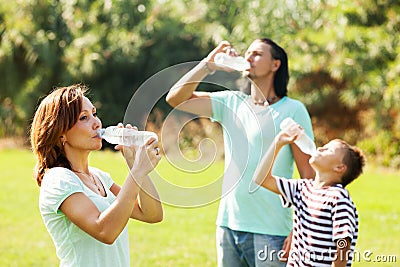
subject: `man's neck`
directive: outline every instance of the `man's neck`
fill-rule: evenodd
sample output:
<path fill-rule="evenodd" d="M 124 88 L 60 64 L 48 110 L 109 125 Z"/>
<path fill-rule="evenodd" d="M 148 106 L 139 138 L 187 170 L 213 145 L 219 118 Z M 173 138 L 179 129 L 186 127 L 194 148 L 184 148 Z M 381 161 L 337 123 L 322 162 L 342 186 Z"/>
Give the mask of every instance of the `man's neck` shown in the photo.
<path fill-rule="evenodd" d="M 273 87 L 270 87 L 258 88 L 256 85 L 252 84 L 251 89 L 251 95 L 252 99 L 255 104 L 259 104 L 263 103 L 267 101 L 270 104 L 274 103 L 280 99 L 276 96 L 276 95 L 275 91 Z"/>

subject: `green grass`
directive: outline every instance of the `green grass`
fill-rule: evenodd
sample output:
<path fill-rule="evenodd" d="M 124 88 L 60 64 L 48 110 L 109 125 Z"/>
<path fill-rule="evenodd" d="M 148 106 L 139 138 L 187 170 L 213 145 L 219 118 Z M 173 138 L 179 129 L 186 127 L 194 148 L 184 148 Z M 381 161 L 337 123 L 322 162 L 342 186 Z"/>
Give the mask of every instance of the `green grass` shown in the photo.
<path fill-rule="evenodd" d="M 31 176 L 35 161 L 31 153 L 26 150 L 14 150 L 0 150 L 1 187 L 0 192 L 0 266 L 58 266 L 59 262 L 56 256 L 52 241 L 45 228 L 41 219 L 37 205 L 39 189 Z M 218 202 L 198 208 L 180 208 L 164 205 L 164 221 L 158 224 L 151 225 L 133 221 L 129 223 L 130 246 L 132 266 L 175 266 L 216 266 L 215 245 L 215 221 Z M 355 262 L 353 266 L 398 266 L 400 261 L 400 203 L 399 187 L 400 177 L 398 172 L 390 172 L 375 168 L 369 167 L 364 175 L 348 187 L 358 208 L 360 219 L 360 229 L 357 249 L 361 254 L 360 262 Z M 164 159 L 157 168 L 158 172 L 169 179 L 171 183 L 186 186 L 199 186 L 207 183 L 206 177 L 218 177 L 223 171 L 222 164 L 217 164 L 206 170 L 205 173 L 189 175 L 173 171 Z M 118 153 L 108 152 L 97 152 L 92 154 L 91 164 L 111 173 L 117 182 L 122 182 L 127 172 L 122 158 Z M 377 256 L 394 255 L 398 258 L 396 263 L 373 262 Z M 364 261 L 363 256 L 364 251 L 372 251 L 369 257 L 371 262 Z"/>

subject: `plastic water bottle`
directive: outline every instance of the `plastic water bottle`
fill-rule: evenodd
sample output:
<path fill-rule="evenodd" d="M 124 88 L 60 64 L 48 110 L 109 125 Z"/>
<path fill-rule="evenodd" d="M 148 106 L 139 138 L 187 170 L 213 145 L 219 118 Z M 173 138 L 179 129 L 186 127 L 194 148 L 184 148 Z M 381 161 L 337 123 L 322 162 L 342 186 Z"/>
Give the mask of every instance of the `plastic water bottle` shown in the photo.
<path fill-rule="evenodd" d="M 216 54 L 214 58 L 214 62 L 219 66 L 226 67 L 239 71 L 244 71 L 250 68 L 250 64 L 244 57 L 238 56 L 231 56 L 225 53 L 220 52 Z"/>
<path fill-rule="evenodd" d="M 150 137 L 154 137 L 158 141 L 158 136 L 154 132 L 144 131 L 138 131 L 133 129 L 127 128 L 120 128 L 116 126 L 109 126 L 109 127 L 98 130 L 98 137 L 105 139 L 109 143 L 114 144 L 118 144 L 127 146 L 136 145 L 140 146 L 144 144 Z"/>
<path fill-rule="evenodd" d="M 307 154 L 313 156 L 316 152 L 316 147 L 313 141 L 302 131 L 297 128 L 295 130 L 297 134 L 299 134 L 297 138 L 294 142 L 300 149 L 302 151 Z M 292 118 L 288 117 L 281 122 L 280 126 L 281 130 L 288 131 L 290 127 L 297 124 Z"/>

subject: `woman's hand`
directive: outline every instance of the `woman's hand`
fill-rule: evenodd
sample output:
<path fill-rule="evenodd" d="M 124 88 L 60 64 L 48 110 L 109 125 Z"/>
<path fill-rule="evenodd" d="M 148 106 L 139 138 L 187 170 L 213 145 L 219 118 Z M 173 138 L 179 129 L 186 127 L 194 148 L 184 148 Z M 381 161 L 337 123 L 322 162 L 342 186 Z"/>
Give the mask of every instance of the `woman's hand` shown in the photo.
<path fill-rule="evenodd" d="M 117 150 L 121 151 L 121 152 L 125 159 L 127 164 L 131 170 L 135 159 L 136 151 L 139 148 L 136 146 L 130 146 L 116 145 L 115 148 Z M 128 124 L 127 123 L 126 128 L 132 129 L 137 131 L 139 129 L 135 126 L 130 125 L 132 124 Z M 118 123 L 117 127 L 122 128 L 124 127 L 122 123 Z"/>
<path fill-rule="evenodd" d="M 136 152 L 134 163 L 131 169 L 131 173 L 132 173 L 134 178 L 137 179 L 141 178 L 145 176 L 153 170 L 161 159 L 159 152 L 160 150 L 158 145 L 158 141 L 154 137 L 150 137 L 145 143 L 145 144 L 139 147 Z"/>

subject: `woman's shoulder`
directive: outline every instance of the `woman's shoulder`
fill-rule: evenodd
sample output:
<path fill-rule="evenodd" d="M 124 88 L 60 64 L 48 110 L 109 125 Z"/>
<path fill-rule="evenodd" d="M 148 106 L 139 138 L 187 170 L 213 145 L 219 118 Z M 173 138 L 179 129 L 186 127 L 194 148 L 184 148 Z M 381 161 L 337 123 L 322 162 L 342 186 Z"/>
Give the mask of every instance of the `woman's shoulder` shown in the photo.
<path fill-rule="evenodd" d="M 55 198 L 62 197 L 69 194 L 69 192 L 84 192 L 84 186 L 82 182 L 77 175 L 70 170 L 66 168 L 62 167 L 54 167 L 47 170 L 43 178 L 40 190 L 41 194 L 41 198 L 45 197 L 49 198 Z"/>
<path fill-rule="evenodd" d="M 55 167 L 48 169 L 44 175 L 43 179 L 45 180 L 46 178 L 51 177 L 70 177 L 74 175 L 74 173 L 70 170 L 64 167 Z"/>
<path fill-rule="evenodd" d="M 43 187 L 47 187 L 45 186 L 49 184 L 53 184 L 58 183 L 56 184 L 65 183 L 75 183 L 79 182 L 79 178 L 70 170 L 64 167 L 54 167 L 49 169 L 48 169 L 43 177 L 42 186 Z"/>
<path fill-rule="evenodd" d="M 76 175 L 70 170 L 66 168 L 60 167 L 54 167 L 48 170 L 47 170 L 43 178 L 42 183 L 40 188 L 39 207 L 42 213 L 57 213 L 60 206 L 65 199 L 72 194 L 85 191 L 84 185 L 77 175 Z"/>

